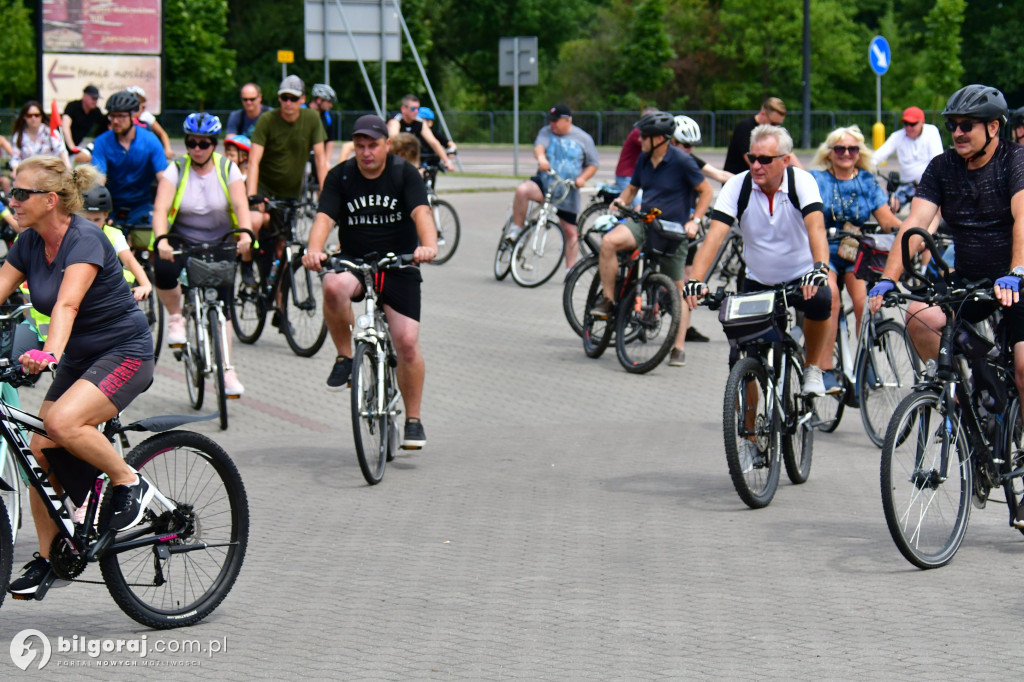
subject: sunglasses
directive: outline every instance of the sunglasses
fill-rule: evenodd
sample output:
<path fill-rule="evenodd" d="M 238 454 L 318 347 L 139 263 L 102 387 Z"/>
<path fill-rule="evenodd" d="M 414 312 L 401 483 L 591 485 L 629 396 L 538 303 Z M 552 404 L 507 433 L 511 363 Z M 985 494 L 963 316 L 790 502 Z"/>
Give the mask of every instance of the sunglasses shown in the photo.
<path fill-rule="evenodd" d="M 46 194 L 51 193 L 46 190 L 28 189 L 15 187 L 11 189 L 11 194 L 14 199 L 20 202 L 23 202 L 29 199 L 32 194 Z"/>
<path fill-rule="evenodd" d="M 917 122 L 903 121 L 902 122 L 903 127 L 911 127 L 915 126 L 919 123 Z"/>
<path fill-rule="evenodd" d="M 685 149 L 691 149 L 693 148 L 693 144 L 687 143 L 682 143 L 681 146 Z"/>
<path fill-rule="evenodd" d="M 249 98 L 245 97 L 241 97 L 241 101 L 244 102 L 256 102 L 258 99 L 258 95 L 257 97 L 253 97 Z"/>
<path fill-rule="evenodd" d="M 185 141 L 185 146 L 189 149 L 193 149 L 198 148 L 202 150 L 206 150 L 214 146 L 213 142 L 207 139 L 199 139 L 199 140 L 190 138 Z"/>
<path fill-rule="evenodd" d="M 296 96 L 289 94 L 280 94 L 279 99 L 283 102 L 298 102 L 300 98 Z"/>
<path fill-rule="evenodd" d="M 859 154 L 860 150 L 859 146 L 855 145 L 848 146 L 836 145 L 832 149 L 837 156 L 841 156 L 845 154 L 852 156 Z"/>
<path fill-rule="evenodd" d="M 41 113 L 37 112 L 35 113 L 27 113 L 25 114 L 25 118 L 41 118 Z"/>
<path fill-rule="evenodd" d="M 405 107 L 411 111 L 418 111 L 420 108 L 420 106 L 416 105 L 418 106 L 407 106 Z"/>
<path fill-rule="evenodd" d="M 756 162 L 764 166 L 770 165 L 775 159 L 787 156 L 786 154 L 772 155 L 756 155 L 752 153 L 747 153 L 746 157 L 751 165 L 752 165 Z"/>
<path fill-rule="evenodd" d="M 972 120 L 965 120 L 958 123 L 947 120 L 944 125 L 949 132 L 953 133 L 958 130 L 963 133 L 966 134 L 971 132 L 976 124 L 982 124 L 982 121 Z"/>

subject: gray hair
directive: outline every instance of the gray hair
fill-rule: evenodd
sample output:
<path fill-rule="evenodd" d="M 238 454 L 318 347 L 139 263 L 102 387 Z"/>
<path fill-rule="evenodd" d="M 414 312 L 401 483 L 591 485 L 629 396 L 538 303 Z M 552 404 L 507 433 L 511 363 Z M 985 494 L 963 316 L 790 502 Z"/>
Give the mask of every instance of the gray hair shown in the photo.
<path fill-rule="evenodd" d="M 769 137 L 775 138 L 777 142 L 777 154 L 788 154 L 792 153 L 793 145 L 793 141 L 790 135 L 786 129 L 780 126 L 775 126 L 768 124 L 764 124 L 756 127 L 752 130 L 750 141 L 751 147 L 757 142 Z"/>

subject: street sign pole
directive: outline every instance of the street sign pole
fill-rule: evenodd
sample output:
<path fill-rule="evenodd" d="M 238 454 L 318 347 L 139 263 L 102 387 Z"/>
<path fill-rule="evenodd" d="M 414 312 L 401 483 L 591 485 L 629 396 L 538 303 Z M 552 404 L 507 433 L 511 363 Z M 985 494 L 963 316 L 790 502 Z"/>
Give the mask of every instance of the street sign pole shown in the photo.
<path fill-rule="evenodd" d="M 536 36 L 516 36 L 514 37 L 502 37 L 499 41 L 499 86 L 512 86 L 513 93 L 513 173 L 518 176 L 519 126 L 519 85 L 538 85 L 537 60 L 538 44 Z M 525 64 L 521 63 L 521 59 L 525 59 Z"/>
<path fill-rule="evenodd" d="M 876 36 L 870 41 L 868 53 L 869 64 L 876 75 L 876 121 L 873 127 L 873 145 L 876 150 L 885 142 L 885 127 L 881 120 L 881 79 L 890 67 L 891 61 L 891 51 L 887 40 L 882 36 Z"/>
<path fill-rule="evenodd" d="M 514 175 L 518 177 L 519 127 L 519 36 L 513 37 L 513 109 L 514 113 L 513 128 L 513 157 L 514 161 L 513 166 Z"/>

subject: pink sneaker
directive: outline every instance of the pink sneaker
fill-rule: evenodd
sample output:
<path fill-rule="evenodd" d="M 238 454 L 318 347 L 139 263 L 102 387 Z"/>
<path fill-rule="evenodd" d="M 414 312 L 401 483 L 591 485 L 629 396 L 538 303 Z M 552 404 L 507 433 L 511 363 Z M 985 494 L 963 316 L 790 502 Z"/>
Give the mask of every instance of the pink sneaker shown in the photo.
<path fill-rule="evenodd" d="M 240 396 L 244 394 L 244 387 L 239 380 L 234 369 L 226 369 L 224 375 L 224 383 L 225 391 L 228 396 Z"/>
<path fill-rule="evenodd" d="M 168 315 L 167 322 L 167 342 L 169 346 L 180 346 L 186 344 L 186 334 L 184 318 L 180 313 L 175 315 Z"/>

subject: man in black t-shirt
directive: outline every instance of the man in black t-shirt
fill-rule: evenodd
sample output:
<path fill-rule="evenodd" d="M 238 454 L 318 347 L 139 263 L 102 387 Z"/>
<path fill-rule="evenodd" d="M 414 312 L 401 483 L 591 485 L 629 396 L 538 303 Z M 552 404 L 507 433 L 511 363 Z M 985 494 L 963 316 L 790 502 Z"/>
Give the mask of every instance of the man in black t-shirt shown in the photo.
<path fill-rule="evenodd" d="M 449 171 L 454 171 L 454 166 L 448 157 L 447 153 L 432 131 L 419 116 L 420 105 L 419 100 L 415 95 L 407 94 L 402 100 L 400 113 L 390 120 L 387 124 L 388 134 L 392 137 L 401 132 L 406 132 L 415 136 L 420 142 L 422 148 L 432 150 Z"/>
<path fill-rule="evenodd" d="M 437 255 L 437 231 L 427 201 L 425 186 L 417 170 L 396 156 L 389 154 L 390 146 L 386 124 L 378 116 L 368 115 L 356 119 L 353 135 L 355 158 L 338 164 L 326 175 L 303 263 L 310 270 L 318 272 L 327 256 L 323 249 L 333 223 L 337 224 L 342 255 L 350 259 L 362 257 L 370 253 L 413 254 L 415 263 L 431 262 Z M 425 368 L 419 345 L 420 289 L 421 277 L 418 269 L 389 270 L 378 297 L 384 308 L 398 360 L 397 379 L 404 401 L 407 418 L 402 449 L 420 449 L 425 443 L 425 434 L 420 417 Z M 348 383 L 352 367 L 352 327 L 355 321 L 350 302 L 364 296 L 362 280 L 349 272 L 325 274 L 323 281 L 325 322 L 337 349 L 337 357 L 327 382 L 328 391 L 342 391 Z"/>
<path fill-rule="evenodd" d="M 755 116 L 741 120 L 735 127 L 728 149 L 724 166 L 724 170 L 733 174 L 737 174 L 750 170 L 745 155 L 749 150 L 751 133 L 756 126 L 766 124 L 781 126 L 785 119 L 787 111 L 785 104 L 780 98 L 770 97 L 765 100 L 761 109 Z"/>
<path fill-rule="evenodd" d="M 93 85 L 89 85 L 84 88 L 82 98 L 68 103 L 62 115 L 62 129 L 66 145 L 72 154 L 79 154 L 79 145 L 85 138 L 90 136 L 94 137 L 107 130 L 107 120 L 98 106 L 99 90 Z M 82 162 L 88 162 L 88 158 L 75 159 Z"/>

